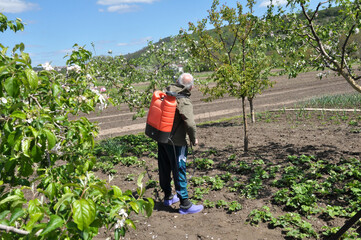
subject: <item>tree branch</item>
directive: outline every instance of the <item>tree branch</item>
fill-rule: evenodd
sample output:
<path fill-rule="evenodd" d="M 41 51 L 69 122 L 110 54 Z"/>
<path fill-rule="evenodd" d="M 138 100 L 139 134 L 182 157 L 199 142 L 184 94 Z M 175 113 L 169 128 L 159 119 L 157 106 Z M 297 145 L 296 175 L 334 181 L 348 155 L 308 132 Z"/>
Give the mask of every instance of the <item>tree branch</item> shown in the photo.
<path fill-rule="evenodd" d="M 23 235 L 27 235 L 30 233 L 27 231 L 23 230 L 15 228 L 15 227 L 3 225 L 4 224 L 0 224 L 0 230 L 5 230 L 7 232 L 12 232 Z"/>
<path fill-rule="evenodd" d="M 341 67 L 342 69 L 344 64 L 345 58 L 345 56 L 346 46 L 349 40 L 354 29 L 356 25 L 357 24 L 353 24 L 351 28 L 348 33 L 344 43 L 342 47 L 342 54 Z M 357 12 L 356 19 L 358 19 L 359 13 L 360 12 Z"/>
<path fill-rule="evenodd" d="M 327 54 L 325 50 L 321 40 L 317 34 L 315 29 L 313 25 L 312 19 L 309 16 L 306 11 L 306 9 L 303 3 L 301 3 L 301 5 L 303 13 L 307 20 L 309 24 L 309 27 L 311 31 L 313 36 L 314 36 L 316 42 L 317 42 L 320 53 L 329 61 L 336 65 L 337 65 L 337 69 L 341 68 L 340 67 L 336 60 L 335 60 Z M 323 3 L 319 3 L 318 8 L 321 4 Z"/>

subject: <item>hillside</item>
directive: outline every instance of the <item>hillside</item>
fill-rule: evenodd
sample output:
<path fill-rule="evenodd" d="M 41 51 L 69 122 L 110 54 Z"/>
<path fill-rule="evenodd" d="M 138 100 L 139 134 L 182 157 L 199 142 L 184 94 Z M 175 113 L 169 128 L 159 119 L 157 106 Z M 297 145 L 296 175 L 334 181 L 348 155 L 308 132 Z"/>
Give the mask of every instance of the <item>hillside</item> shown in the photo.
<path fill-rule="evenodd" d="M 325 24 L 331 21 L 337 17 L 339 13 L 340 8 L 338 7 L 329 7 L 331 8 L 324 9 L 319 11 L 317 18 L 317 21 L 322 24 Z M 145 47 L 135 52 L 124 55 L 127 59 L 139 58 L 142 54 L 143 53 L 147 51 L 148 47 Z M 164 41 L 166 43 L 170 42 L 171 37 L 169 36 L 164 38 L 163 38 L 156 42 L 155 41 L 155 45 L 157 45 Z M 211 29 L 207 31 L 211 32 L 209 33 L 214 36 L 213 32 L 215 31 L 212 29 Z M 299 18 L 303 17 L 301 13 Z"/>

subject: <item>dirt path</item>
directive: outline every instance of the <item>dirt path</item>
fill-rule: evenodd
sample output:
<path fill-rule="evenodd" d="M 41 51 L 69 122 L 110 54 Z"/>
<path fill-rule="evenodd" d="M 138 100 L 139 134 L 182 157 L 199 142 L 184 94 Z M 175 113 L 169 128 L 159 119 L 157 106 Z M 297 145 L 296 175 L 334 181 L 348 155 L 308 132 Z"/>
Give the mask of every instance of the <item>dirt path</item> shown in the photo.
<path fill-rule="evenodd" d="M 342 77 L 331 75 L 321 80 L 316 77 L 317 72 L 301 73 L 297 78 L 289 79 L 285 76 L 272 78 L 276 82 L 274 87 L 265 91 L 254 100 L 255 112 L 259 112 L 287 107 L 293 107 L 295 103 L 303 100 L 310 99 L 316 96 L 355 92 Z M 101 129 L 99 139 L 132 133 L 136 133 L 144 131 L 146 118 L 140 118 L 133 121 L 132 118 L 133 113 L 129 112 L 126 106 L 121 106 L 120 110 L 114 107 L 110 107 L 99 115 L 94 113 L 87 116 L 89 120 L 98 122 Z M 241 114 L 241 109 L 240 100 L 230 97 L 226 97 L 210 102 L 205 102 L 201 101 L 202 95 L 196 88 L 192 92 L 191 98 L 194 106 L 195 117 L 197 123 L 212 120 L 239 115 Z"/>

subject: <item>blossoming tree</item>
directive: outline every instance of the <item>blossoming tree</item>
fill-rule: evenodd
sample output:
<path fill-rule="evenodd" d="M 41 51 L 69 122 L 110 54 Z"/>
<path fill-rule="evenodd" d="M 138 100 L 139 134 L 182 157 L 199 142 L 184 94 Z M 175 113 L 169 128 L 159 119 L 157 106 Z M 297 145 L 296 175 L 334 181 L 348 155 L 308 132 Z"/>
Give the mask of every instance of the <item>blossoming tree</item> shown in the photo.
<path fill-rule="evenodd" d="M 97 126 L 83 117 L 73 120 L 69 120 L 69 115 L 76 115 L 81 112 L 93 111 L 97 104 L 103 104 L 101 93 L 92 90 L 94 70 L 89 63 L 92 53 L 76 45 L 67 62 L 68 68 L 67 77 L 54 71 L 50 64 L 43 64 L 43 70 L 37 72 L 32 69 L 30 55 L 24 52 L 25 44 L 17 44 L 9 54 L 7 48 L 0 44 L 0 224 L 1 238 L 6 239 L 91 239 L 98 234 L 98 230 L 103 226 L 114 233 L 114 238 L 119 239 L 129 227 L 136 228 L 129 214 L 142 212 L 149 216 L 154 206 L 153 200 L 143 198 L 144 188 L 140 177 L 138 181 L 137 198 L 129 191 L 124 192 L 116 185 L 111 186 L 106 181 L 98 179 L 91 170 L 96 160 L 91 153 L 98 133 Z M 0 12 L 0 31 L 2 32 L 9 28 L 15 32 L 23 29 L 23 25 L 19 19 L 11 21 Z"/>
<path fill-rule="evenodd" d="M 315 9 L 311 9 L 309 5 L 311 1 L 300 1 L 288 0 L 288 4 L 286 8 L 282 8 L 274 12 L 274 6 L 270 6 L 269 16 L 276 22 L 279 28 L 277 33 L 278 39 L 278 52 L 283 58 L 287 73 L 292 77 L 296 76 L 299 72 L 314 69 L 323 71 L 317 75 L 321 78 L 332 72 L 342 76 L 356 91 L 361 92 L 361 86 L 360 81 L 361 77 L 360 72 L 361 55 L 360 51 L 361 43 L 360 38 L 361 18 L 361 4 L 359 1 L 345 0 L 344 1 L 332 0 L 319 1 Z M 320 21 L 319 14 L 322 9 L 328 9 L 336 6 L 337 14 L 326 19 L 326 21 Z"/>
<path fill-rule="evenodd" d="M 247 98 L 252 102 L 256 95 L 272 84 L 269 78 L 272 67 L 272 63 L 269 58 L 265 53 L 268 48 L 266 38 L 269 26 L 267 19 L 263 20 L 253 15 L 253 11 L 254 1 L 249 0 L 247 4 L 249 12 L 245 13 L 242 5 L 238 1 L 236 9 L 223 5 L 218 11 L 219 0 L 214 0 L 208 17 L 200 21 L 196 24 L 190 23 L 188 32 L 183 30 L 181 31 L 185 40 L 190 47 L 192 56 L 202 62 L 205 62 L 212 66 L 213 73 L 209 78 L 210 83 L 200 88 L 203 93 L 208 95 L 207 100 L 212 100 L 222 97 L 227 94 L 242 100 L 242 104 L 244 135 L 244 150 L 248 152 L 248 138 L 247 115 L 245 109 L 245 99 Z M 207 31 L 206 27 L 209 23 L 215 29 Z"/>
<path fill-rule="evenodd" d="M 97 77 L 108 89 L 113 89 L 108 92 L 110 99 L 114 105 L 126 104 L 130 110 L 135 112 L 134 118 L 144 116 L 149 105 L 154 89 L 162 90 L 173 81 L 175 77 L 179 74 L 178 69 L 178 65 L 186 66 L 190 65 L 187 59 L 187 50 L 183 43 L 174 37 L 170 37 L 169 42 L 162 41 L 158 43 L 149 42 L 145 52 L 138 58 L 128 59 L 122 55 L 116 56 L 102 56 L 94 57 L 91 64 L 97 69 Z"/>

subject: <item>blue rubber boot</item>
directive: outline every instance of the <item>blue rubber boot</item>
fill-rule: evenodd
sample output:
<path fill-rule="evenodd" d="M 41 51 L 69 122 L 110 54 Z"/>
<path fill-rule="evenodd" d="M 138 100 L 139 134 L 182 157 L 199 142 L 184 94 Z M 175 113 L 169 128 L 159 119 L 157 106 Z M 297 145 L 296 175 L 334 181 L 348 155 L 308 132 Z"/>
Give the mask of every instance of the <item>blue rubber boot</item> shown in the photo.
<path fill-rule="evenodd" d="M 179 213 L 182 214 L 192 214 L 200 212 L 203 210 L 203 205 L 192 205 L 191 207 L 187 209 L 181 208 L 179 209 Z"/>
<path fill-rule="evenodd" d="M 173 198 L 164 200 L 163 204 L 165 205 L 163 206 L 171 206 L 171 205 L 176 203 L 180 201 L 180 200 L 177 195 L 174 195 Z"/>

